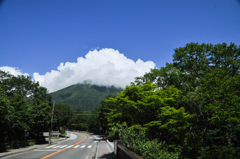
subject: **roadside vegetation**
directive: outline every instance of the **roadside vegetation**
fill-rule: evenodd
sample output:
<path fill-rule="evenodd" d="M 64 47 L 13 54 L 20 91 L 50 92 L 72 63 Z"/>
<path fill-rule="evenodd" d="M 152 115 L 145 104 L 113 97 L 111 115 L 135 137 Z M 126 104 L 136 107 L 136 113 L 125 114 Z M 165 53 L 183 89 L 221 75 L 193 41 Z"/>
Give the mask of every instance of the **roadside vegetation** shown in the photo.
<path fill-rule="evenodd" d="M 229 46 L 225 43 L 213 45 L 207 44 L 189 43 L 184 47 L 176 48 L 173 57 L 173 63 L 167 63 L 166 66 L 159 69 L 153 69 L 148 73 L 141 77 L 137 77 L 135 81 L 116 96 L 108 96 L 106 100 L 101 102 L 101 106 L 99 106 L 99 121 L 107 129 L 113 130 L 110 135 L 119 137 L 125 145 L 146 159 L 166 158 L 238 158 L 240 154 L 240 73 L 240 46 L 238 47 L 232 43 Z"/>
<path fill-rule="evenodd" d="M 47 89 L 43 87 L 39 86 L 39 84 L 32 81 L 31 77 L 27 76 L 14 76 L 0 70 L 0 125 L 1 129 L 0 134 L 0 150 L 3 150 L 11 148 L 16 148 L 24 146 L 32 145 L 36 142 L 42 142 L 44 137 L 41 137 L 40 132 L 47 131 L 49 127 L 50 120 L 51 114 L 51 96 L 47 93 Z"/>

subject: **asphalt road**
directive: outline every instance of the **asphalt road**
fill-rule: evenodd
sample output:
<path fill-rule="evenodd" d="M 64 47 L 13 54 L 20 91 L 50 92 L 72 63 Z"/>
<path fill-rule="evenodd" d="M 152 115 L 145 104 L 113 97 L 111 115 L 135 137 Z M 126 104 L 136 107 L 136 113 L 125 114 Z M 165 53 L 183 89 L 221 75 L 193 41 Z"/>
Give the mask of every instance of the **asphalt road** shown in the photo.
<path fill-rule="evenodd" d="M 12 159 L 87 159 L 91 157 L 91 153 L 96 149 L 96 142 L 92 136 L 87 134 L 80 133 L 74 132 L 69 132 L 71 133 L 71 137 L 65 140 L 61 141 L 58 142 L 58 144 L 44 147 L 40 149 L 37 149 L 12 156 L 7 157 L 5 158 Z"/>

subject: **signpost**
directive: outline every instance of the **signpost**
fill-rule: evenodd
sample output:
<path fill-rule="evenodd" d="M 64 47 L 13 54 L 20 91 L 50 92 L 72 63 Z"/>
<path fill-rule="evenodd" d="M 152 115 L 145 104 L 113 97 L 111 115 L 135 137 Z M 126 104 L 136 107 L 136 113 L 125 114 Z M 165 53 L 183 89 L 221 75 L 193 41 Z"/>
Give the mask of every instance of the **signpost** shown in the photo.
<path fill-rule="evenodd" d="M 51 136 L 57 135 L 58 138 L 61 133 L 58 132 L 60 131 L 52 131 Z M 48 137 L 49 137 L 49 132 L 43 132 L 43 136 Z"/>

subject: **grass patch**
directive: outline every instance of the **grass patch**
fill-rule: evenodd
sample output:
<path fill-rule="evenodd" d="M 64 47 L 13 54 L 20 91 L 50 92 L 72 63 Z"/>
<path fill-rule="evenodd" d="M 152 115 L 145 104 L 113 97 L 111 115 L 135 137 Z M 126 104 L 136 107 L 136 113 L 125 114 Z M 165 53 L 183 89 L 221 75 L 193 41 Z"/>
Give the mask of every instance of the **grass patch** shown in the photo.
<path fill-rule="evenodd" d="M 29 141 L 31 142 L 28 142 L 29 147 L 30 146 L 35 145 L 35 142 L 33 141 Z"/>
<path fill-rule="evenodd" d="M 60 137 L 54 136 L 52 136 L 51 139 L 60 139 Z"/>

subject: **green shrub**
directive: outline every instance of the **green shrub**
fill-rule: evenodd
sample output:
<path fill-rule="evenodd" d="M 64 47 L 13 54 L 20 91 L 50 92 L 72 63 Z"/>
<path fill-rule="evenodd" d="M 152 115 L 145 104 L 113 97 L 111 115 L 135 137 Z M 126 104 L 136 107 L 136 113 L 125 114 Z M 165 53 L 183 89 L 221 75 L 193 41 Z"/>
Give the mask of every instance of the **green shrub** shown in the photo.
<path fill-rule="evenodd" d="M 35 145 L 35 142 L 34 141 L 30 141 L 29 143 L 28 141 L 28 146 Z"/>
<path fill-rule="evenodd" d="M 111 130 L 114 131 L 110 134 L 114 135 L 117 133 L 118 133 L 121 140 L 124 145 L 142 157 L 146 159 L 166 159 L 164 158 L 172 159 L 176 159 L 179 157 L 180 153 L 176 153 L 168 152 L 168 150 L 164 144 L 165 143 L 159 142 L 157 141 L 159 140 L 150 140 L 148 139 L 146 134 L 146 130 L 140 126 L 128 127 L 125 122 L 122 124 L 117 124 L 117 126 L 116 127 L 112 127 Z"/>
<path fill-rule="evenodd" d="M 64 126 L 63 126 L 60 132 L 61 134 L 65 134 L 66 127 Z"/>
<path fill-rule="evenodd" d="M 6 150 L 10 149 L 11 148 L 10 145 L 6 145 Z"/>

